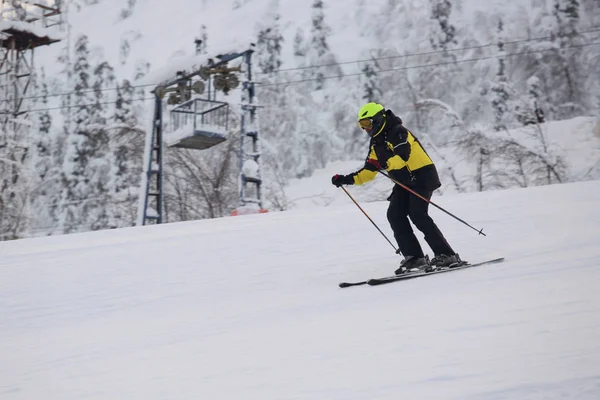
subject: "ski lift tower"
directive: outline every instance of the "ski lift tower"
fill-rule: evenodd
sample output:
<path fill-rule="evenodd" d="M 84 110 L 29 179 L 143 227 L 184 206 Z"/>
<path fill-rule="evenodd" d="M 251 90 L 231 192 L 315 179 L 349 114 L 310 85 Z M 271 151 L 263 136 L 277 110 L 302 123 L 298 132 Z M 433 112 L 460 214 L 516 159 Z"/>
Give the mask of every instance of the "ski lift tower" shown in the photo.
<path fill-rule="evenodd" d="M 34 52 L 37 47 L 53 44 L 60 40 L 53 27 L 62 23 L 61 6 L 61 0 L 41 0 L 36 2 L 23 0 L 0 0 L 0 126 L 4 136 L 0 146 L 5 146 L 8 141 L 16 142 L 24 115 L 28 110 L 28 94 L 32 89 L 34 78 Z"/>
<path fill-rule="evenodd" d="M 190 72 L 180 70 L 169 80 L 157 86 L 153 91 L 155 102 L 153 117 L 152 132 L 147 136 L 143 177 L 140 193 L 140 205 L 138 215 L 138 225 L 157 224 L 165 222 L 163 216 L 163 146 L 201 150 L 215 146 L 227 139 L 228 122 L 230 112 L 229 103 L 216 100 L 217 92 L 227 93 L 240 85 L 239 75 L 245 70 L 245 79 L 242 83 L 241 109 L 240 184 L 240 201 L 238 210 L 255 208 L 257 212 L 263 212 L 261 196 L 261 180 L 259 167 L 258 124 L 256 112 L 258 107 L 255 103 L 255 85 L 252 80 L 251 57 L 254 50 L 252 44 L 249 49 L 241 52 L 231 52 L 220 54 L 213 58 L 196 56 L 190 63 L 195 62 L 201 65 Z M 171 108 L 169 112 L 170 130 L 166 138 L 163 122 L 164 98 Z M 241 60 L 241 66 L 230 66 L 235 60 Z"/>
<path fill-rule="evenodd" d="M 26 164 L 30 162 L 29 151 L 30 144 L 29 129 L 30 123 L 27 119 L 27 114 L 30 109 L 35 80 L 34 51 L 39 47 L 53 44 L 60 40 L 53 27 L 62 23 L 60 0 L 41 0 L 37 1 L 13 0 L 0 0 L 0 204 L 4 211 L 0 213 L 0 222 L 5 230 L 7 225 L 14 229 L 13 235 L 18 235 L 17 230 L 24 230 L 24 226 L 19 221 L 18 212 L 24 204 L 29 205 L 19 193 L 27 184 L 26 177 L 31 175 Z"/>

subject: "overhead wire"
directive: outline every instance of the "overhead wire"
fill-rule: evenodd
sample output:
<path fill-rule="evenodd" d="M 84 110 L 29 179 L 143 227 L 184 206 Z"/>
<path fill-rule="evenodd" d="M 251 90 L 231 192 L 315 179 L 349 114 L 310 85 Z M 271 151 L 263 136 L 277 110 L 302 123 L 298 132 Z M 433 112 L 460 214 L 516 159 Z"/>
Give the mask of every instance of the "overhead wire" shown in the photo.
<path fill-rule="evenodd" d="M 508 53 L 457 60 L 446 61 L 435 63 L 431 63 L 407 66 L 397 67 L 386 69 L 378 70 L 377 73 L 381 73 L 443 66 L 471 62 L 483 61 L 503 57 L 511 57 L 555 51 L 559 50 L 555 48 L 544 49 L 527 51 L 512 53 Z M 296 80 L 267 83 L 256 82 L 256 86 L 263 87 L 287 85 L 323 80 L 336 79 L 363 75 L 364 72 L 353 73 L 327 76 L 316 78 L 314 77 Z M 103 105 L 114 104 L 115 100 L 99 103 L 92 103 L 80 105 L 69 105 L 29 110 L 26 112 L 38 112 L 65 109 L 86 107 L 100 104 Z M 599 41 L 585 44 L 559 48 L 562 50 L 581 48 L 600 45 Z M 155 97 L 144 97 L 146 98 L 133 99 L 132 102 L 148 101 Z"/>
<path fill-rule="evenodd" d="M 465 51 L 485 48 L 489 47 L 498 46 L 499 42 L 480 45 L 457 47 L 452 49 L 438 50 L 389 56 L 375 57 L 367 59 L 363 59 L 323 64 L 319 64 L 289 68 L 280 69 L 267 73 L 256 72 L 256 75 L 267 75 L 293 71 L 299 71 L 303 70 L 362 63 L 367 62 L 432 55 L 441 54 L 446 54 L 452 52 Z M 550 40 L 556 36 L 544 36 L 541 37 L 503 41 L 500 43 L 507 45 L 537 41 Z M 42 95 L 28 96 L 21 98 L 27 100 L 43 98 L 67 96 L 75 93 L 71 92 L 65 92 Z M 83 90 L 81 93 L 85 94 L 109 91 L 117 91 L 120 87 L 113 87 L 109 88 Z M 600 32 L 600 27 L 594 27 L 589 29 L 577 32 L 578 36 L 590 33 L 595 33 Z M 138 89 L 148 87 L 156 87 L 159 83 L 148 83 L 146 84 L 132 85 L 131 89 Z M 448 63 L 464 62 L 471 61 L 470 58 L 465 60 L 453 61 Z M 305 82 L 306 80 L 292 81 L 294 83 Z M 445 65 L 443 64 L 432 64 L 426 66 L 432 66 Z M 0 99 L 0 102 L 10 101 L 7 99 Z M 353 76 L 361 74 L 351 74 L 343 76 Z M 498 57 L 496 56 L 489 56 L 488 59 Z M 571 48 L 573 47 L 563 47 L 563 49 Z M 535 50 L 531 52 L 536 52 L 540 50 Z M 553 50 L 557 49 L 548 49 L 548 51 Z M 287 83 L 283 81 L 281 84 Z"/>
<path fill-rule="evenodd" d="M 482 45 L 467 46 L 441 50 L 437 50 L 415 53 L 409 53 L 391 56 L 375 57 L 351 61 L 339 62 L 290 68 L 276 70 L 271 73 L 276 73 L 315 68 L 352 64 L 393 59 L 432 55 L 439 54 L 444 54 L 452 52 L 461 51 L 473 50 L 496 46 L 500 44 L 507 45 L 536 41 L 551 40 L 557 36 L 543 36 L 545 37 L 540 37 L 524 39 L 518 39 L 484 44 Z M 584 34 L 600 32 L 600 27 L 595 27 L 588 30 L 576 32 L 578 37 Z M 263 73 L 258 73 L 262 75 L 268 75 Z"/>
<path fill-rule="evenodd" d="M 474 62 L 498 58 L 501 57 L 510 57 L 554 51 L 559 50 L 552 48 L 550 49 L 545 49 L 519 52 L 517 53 L 506 53 L 499 55 L 495 55 L 473 58 L 440 62 L 391 68 L 378 70 L 377 73 L 416 69 L 450 65 L 468 62 Z M 258 83 L 259 86 L 277 86 L 287 84 L 292 84 L 318 80 L 323 80 L 363 75 L 365 72 L 357 72 L 359 73 L 354 73 L 315 78 L 309 78 L 292 81 L 277 82 L 271 83 Z M 593 42 L 586 44 L 569 46 L 560 48 L 561 49 L 572 49 L 600 45 L 600 42 Z"/>

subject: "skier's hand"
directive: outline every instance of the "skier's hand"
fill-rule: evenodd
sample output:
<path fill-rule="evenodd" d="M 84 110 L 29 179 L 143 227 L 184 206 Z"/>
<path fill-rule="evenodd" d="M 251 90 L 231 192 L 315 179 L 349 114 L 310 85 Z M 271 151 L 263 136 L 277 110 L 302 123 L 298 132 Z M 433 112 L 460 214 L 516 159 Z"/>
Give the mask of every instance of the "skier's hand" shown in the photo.
<path fill-rule="evenodd" d="M 383 168 L 379 162 L 378 160 L 374 159 L 368 159 L 367 162 L 369 164 L 378 170 L 384 169 Z"/>
<path fill-rule="evenodd" d="M 352 175 L 343 175 L 335 174 L 331 179 L 332 184 L 336 186 L 337 187 L 339 187 L 343 185 L 350 185 L 354 184 L 354 179 Z"/>

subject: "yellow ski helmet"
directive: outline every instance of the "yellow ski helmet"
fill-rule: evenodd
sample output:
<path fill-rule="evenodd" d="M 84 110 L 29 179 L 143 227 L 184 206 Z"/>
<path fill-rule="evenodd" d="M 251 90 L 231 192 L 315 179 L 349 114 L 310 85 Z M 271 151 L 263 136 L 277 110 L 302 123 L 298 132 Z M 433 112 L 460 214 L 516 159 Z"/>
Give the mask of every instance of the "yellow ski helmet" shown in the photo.
<path fill-rule="evenodd" d="M 361 107 L 358 113 L 358 120 L 370 118 L 372 118 L 378 113 L 383 110 L 384 110 L 384 107 L 380 104 L 372 102 L 366 104 Z"/>
<path fill-rule="evenodd" d="M 371 137 L 379 134 L 385 125 L 385 108 L 381 104 L 370 102 L 361 107 L 358 113 L 358 121 L 359 127 L 367 132 Z"/>

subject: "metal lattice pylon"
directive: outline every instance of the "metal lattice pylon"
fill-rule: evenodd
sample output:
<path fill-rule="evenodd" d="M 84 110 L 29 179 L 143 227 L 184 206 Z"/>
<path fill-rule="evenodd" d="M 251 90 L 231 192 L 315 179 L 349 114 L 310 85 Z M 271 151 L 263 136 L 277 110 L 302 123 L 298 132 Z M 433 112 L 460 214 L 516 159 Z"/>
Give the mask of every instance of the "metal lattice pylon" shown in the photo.
<path fill-rule="evenodd" d="M 62 22 L 59 0 L 50 5 L 43 5 L 26 1 L 13 0 L 9 1 L 1 0 L 0 5 L 0 202 L 1 206 L 0 224 L 4 230 L 12 230 L 11 236 L 16 237 L 19 229 L 23 230 L 23 225 L 16 213 L 26 200 L 26 196 L 19 189 L 23 184 L 23 175 L 28 175 L 22 168 L 28 164 L 29 135 L 29 122 L 26 115 L 30 108 L 30 101 L 36 97 L 33 91 L 35 81 L 34 50 L 38 47 L 54 43 L 60 40 L 50 28 Z"/>
<path fill-rule="evenodd" d="M 262 202 L 261 189 L 262 181 L 259 164 L 261 154 L 259 143 L 259 127 L 257 111 L 258 106 L 255 102 L 255 85 L 252 79 L 252 65 L 251 60 L 252 50 L 245 52 L 246 74 L 246 81 L 243 82 L 242 101 L 241 136 L 240 163 L 240 207 L 246 207 L 250 205 L 256 205 L 259 212 L 264 212 Z M 249 186 L 253 187 L 253 190 L 249 190 Z"/>
<path fill-rule="evenodd" d="M 28 110 L 28 101 L 33 96 L 27 96 L 32 92 L 35 75 L 34 70 L 34 51 L 37 47 L 51 44 L 60 41 L 47 29 L 61 23 L 60 14 L 60 1 L 55 2 L 59 5 L 50 6 L 15 0 L 9 2 L 2 0 L 0 4 L 0 94 L 1 98 L 0 107 L 0 124 L 4 131 L 17 135 L 20 128 L 19 117 L 23 116 Z"/>

